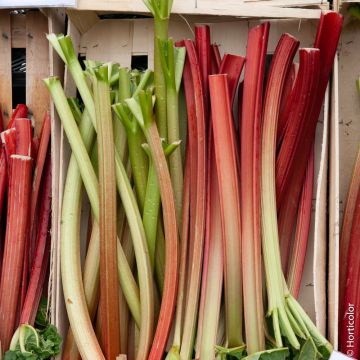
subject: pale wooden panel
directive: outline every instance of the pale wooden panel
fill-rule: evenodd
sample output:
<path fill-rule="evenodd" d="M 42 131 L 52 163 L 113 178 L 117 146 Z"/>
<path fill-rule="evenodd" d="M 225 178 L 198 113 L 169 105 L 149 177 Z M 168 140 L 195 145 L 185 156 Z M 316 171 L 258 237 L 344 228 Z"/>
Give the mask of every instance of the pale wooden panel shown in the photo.
<path fill-rule="evenodd" d="M 296 7 L 313 6 L 320 6 L 318 7 L 326 6 L 326 8 L 329 4 L 328 1 L 320 0 L 268 0 L 243 0 L 244 3 L 249 3 L 264 4 L 272 6 Z M 234 3 L 236 0 L 231 1 Z"/>
<path fill-rule="evenodd" d="M 12 111 L 12 86 L 11 53 L 11 23 L 10 18 L 9 11 L 5 10 L 0 10 L 0 55 L 1 53 L 0 62 L 0 107 L 3 114 L 4 123 L 7 124 L 11 115 Z"/>
<path fill-rule="evenodd" d="M 97 23 L 86 33 L 82 36 L 80 46 L 80 53 L 85 54 L 87 59 L 102 61 L 110 61 L 117 62 L 126 67 L 130 67 L 131 63 L 133 25 L 133 21 L 103 20 Z"/>
<path fill-rule="evenodd" d="M 80 32 L 82 34 L 86 32 L 99 21 L 99 18 L 95 11 L 79 11 L 71 9 L 67 9 L 67 14 L 70 20 L 74 23 L 75 23 L 77 28 Z"/>
<path fill-rule="evenodd" d="M 329 178 L 329 256 L 328 303 L 328 327 L 329 339 L 336 350 L 338 347 L 338 334 L 339 276 L 339 174 L 339 101 L 338 103 L 339 96 L 338 89 L 339 85 L 338 72 L 338 55 L 335 56 L 334 66 L 332 80 L 331 108 L 330 125 L 330 139 Z"/>
<path fill-rule="evenodd" d="M 49 101 L 50 103 L 49 93 L 42 79 L 49 75 L 49 46 L 46 38 L 46 34 L 48 31 L 48 20 L 43 14 L 37 11 L 29 12 L 26 16 L 26 62 L 27 66 L 26 73 L 26 103 L 31 110 L 35 121 L 35 129 L 38 133 L 41 127 L 41 124 L 44 114 L 49 108 Z"/>
<path fill-rule="evenodd" d="M 52 163 L 52 215 L 52 238 L 51 255 L 50 280 L 49 290 L 51 302 L 51 321 L 59 330 L 61 334 L 64 330 L 60 327 L 58 308 L 59 310 L 59 303 L 58 299 L 62 298 L 61 279 L 59 262 L 60 252 L 58 235 L 60 223 L 60 209 L 59 198 L 62 193 L 62 188 L 60 191 L 59 180 L 59 169 L 61 165 L 60 154 L 60 150 L 62 143 L 60 122 L 52 101 L 50 101 L 51 127 L 51 141 Z M 64 31 L 65 13 L 59 9 L 47 10 L 49 33 L 60 33 Z M 62 80 L 64 73 L 64 64 L 52 47 L 48 45 L 50 70 L 49 76 L 57 76 Z"/>
<path fill-rule="evenodd" d="M 11 26 L 12 36 L 11 40 L 12 48 L 26 48 L 26 15 L 21 14 L 17 14 L 15 15 L 11 15 Z"/>
<path fill-rule="evenodd" d="M 309 9 L 296 7 L 290 8 L 291 7 L 271 6 L 269 1 L 265 4 L 243 3 L 234 0 L 230 1 L 206 0 L 188 0 L 184 1 L 180 0 L 175 0 L 173 6 L 172 13 L 177 14 L 211 15 L 218 16 L 250 17 L 279 18 L 320 18 L 320 9 Z M 78 4 L 77 8 L 80 10 L 115 11 L 120 11 L 126 13 L 140 12 L 141 13 L 150 13 L 141 0 L 109 0 L 105 2 L 94 0 L 78 0 Z"/>
<path fill-rule="evenodd" d="M 327 227 L 328 223 L 327 216 L 327 197 L 328 171 L 329 117 L 329 87 L 325 93 L 324 110 L 324 114 L 319 119 L 323 119 L 321 127 L 318 123 L 315 146 L 315 168 L 316 180 L 315 184 L 316 192 L 314 232 L 307 247 L 313 249 L 313 266 L 314 304 L 316 325 L 323 334 L 326 335 L 326 310 L 327 298 L 326 289 L 327 273 L 326 268 L 327 258 Z M 319 153 L 319 148 L 322 151 Z"/>

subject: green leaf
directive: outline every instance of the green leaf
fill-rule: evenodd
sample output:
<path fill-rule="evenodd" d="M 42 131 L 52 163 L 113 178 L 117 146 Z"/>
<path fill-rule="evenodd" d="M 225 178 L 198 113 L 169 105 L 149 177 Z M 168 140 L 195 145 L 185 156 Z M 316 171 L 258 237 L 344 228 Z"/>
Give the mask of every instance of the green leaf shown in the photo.
<path fill-rule="evenodd" d="M 320 355 L 312 339 L 310 338 L 308 338 L 305 342 L 301 348 L 299 353 L 297 357 L 296 356 L 296 360 L 314 360 L 319 359 L 319 355 Z"/>
<path fill-rule="evenodd" d="M 278 348 L 274 349 L 271 349 L 260 352 L 255 353 L 244 358 L 244 360 L 286 360 L 289 356 L 289 349 L 287 348 Z"/>
<path fill-rule="evenodd" d="M 56 327 L 50 324 L 49 323 L 46 316 L 46 299 L 42 298 L 36 318 L 36 324 L 43 329 L 39 330 L 32 327 L 32 326 L 25 324 L 20 326 L 17 332 L 17 341 L 15 345 L 13 341 L 12 342 L 11 350 L 7 351 L 4 356 L 4 360 L 26 359 L 31 360 L 42 360 L 49 359 L 59 354 L 61 349 L 61 345 L 62 341 L 60 336 L 57 331 Z"/>
<path fill-rule="evenodd" d="M 42 297 L 40 302 L 39 306 L 35 320 L 35 327 L 39 329 L 41 329 L 46 328 L 49 324 L 47 310 L 47 299 L 44 297 Z"/>
<path fill-rule="evenodd" d="M 220 346 L 216 346 L 216 354 L 218 357 L 219 355 L 221 360 L 233 359 L 237 359 L 239 360 L 243 358 L 245 349 L 245 345 L 244 345 L 233 348 L 227 348 Z"/>

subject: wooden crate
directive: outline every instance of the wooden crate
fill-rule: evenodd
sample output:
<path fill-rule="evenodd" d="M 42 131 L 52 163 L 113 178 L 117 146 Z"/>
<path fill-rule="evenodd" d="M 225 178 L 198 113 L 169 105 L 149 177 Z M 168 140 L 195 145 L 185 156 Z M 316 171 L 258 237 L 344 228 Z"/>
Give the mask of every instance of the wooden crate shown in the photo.
<path fill-rule="evenodd" d="M 220 1 L 214 0 L 175 0 L 173 6 L 173 13 L 179 14 L 196 15 L 234 16 L 247 17 L 296 18 L 319 18 L 319 9 L 329 9 L 329 1 L 323 0 L 224 0 Z M 128 13 L 148 13 L 148 9 L 144 5 L 142 0 L 109 0 L 105 2 L 94 0 L 77 0 L 77 9 L 82 10 L 105 11 L 116 11 Z"/>
<path fill-rule="evenodd" d="M 300 301 L 322 332 L 330 336 L 330 340 L 336 345 L 336 330 L 337 324 L 332 317 L 328 315 L 337 312 L 330 306 L 328 314 L 327 298 L 328 294 L 328 257 L 328 225 L 333 219 L 328 216 L 328 203 L 329 195 L 328 191 L 329 151 L 332 130 L 330 99 L 332 92 L 328 91 L 325 100 L 324 110 L 321 115 L 318 124 L 316 138 L 316 173 L 313 201 L 311 233 L 300 296 Z M 148 55 L 148 65 L 152 68 L 153 58 L 153 19 L 122 20 L 118 19 L 100 19 L 99 15 L 104 11 L 69 11 L 68 33 L 72 38 L 77 52 L 88 59 L 112 61 L 118 62 L 123 66 L 130 66 L 132 57 L 139 55 Z M 245 55 L 248 29 L 262 20 L 256 19 L 241 19 L 229 17 L 224 20 L 216 16 L 194 17 L 189 16 L 185 18 L 174 15 L 170 23 L 170 34 L 174 39 L 193 38 L 193 26 L 196 21 L 209 23 L 211 28 L 212 41 L 218 43 L 222 53 L 227 52 Z M 288 32 L 298 37 L 303 47 L 308 47 L 313 45 L 318 21 L 311 17 L 319 17 L 319 10 L 310 10 L 315 12 L 306 19 L 271 19 L 271 25 L 268 52 L 273 52 L 280 36 L 283 32 Z M 52 305 L 56 310 L 53 314 L 53 321 L 63 335 L 67 332 L 68 325 L 64 301 L 62 292 L 60 274 L 59 242 L 60 236 L 60 217 L 53 234 L 56 250 L 54 255 Z M 60 140 L 59 165 L 56 169 L 56 176 L 58 180 L 58 196 L 55 202 L 57 210 L 61 209 L 62 194 L 70 153 L 68 144 L 62 128 L 55 136 Z M 65 71 L 64 84 L 67 95 L 72 96 L 76 95 L 76 90 L 69 74 Z M 335 293 L 333 289 L 329 289 L 332 297 Z M 84 209 L 84 220 L 88 218 Z M 81 0 L 78 6 L 82 6 Z"/>
<path fill-rule="evenodd" d="M 39 132 L 45 111 L 50 110 L 52 139 L 51 143 L 52 161 L 53 168 L 52 173 L 56 175 L 52 177 L 52 197 L 56 200 L 58 189 L 55 166 L 59 164 L 60 139 L 57 135 L 60 131 L 60 125 L 47 89 L 42 80 L 50 75 L 56 75 L 63 78 L 64 72 L 64 64 L 49 45 L 45 35 L 50 32 L 64 32 L 65 15 L 64 11 L 53 9 L 44 11 L 32 10 L 24 14 L 8 10 L 0 10 L 0 54 L 0 105 L 5 124 L 7 123 L 12 112 L 13 107 L 12 90 L 12 49 L 21 48 L 26 49 L 26 102 L 35 123 L 35 131 Z M 58 213 L 53 205 L 52 231 L 56 230 Z M 52 259 L 56 253 L 52 250 Z M 51 294 L 51 282 L 48 293 Z"/>

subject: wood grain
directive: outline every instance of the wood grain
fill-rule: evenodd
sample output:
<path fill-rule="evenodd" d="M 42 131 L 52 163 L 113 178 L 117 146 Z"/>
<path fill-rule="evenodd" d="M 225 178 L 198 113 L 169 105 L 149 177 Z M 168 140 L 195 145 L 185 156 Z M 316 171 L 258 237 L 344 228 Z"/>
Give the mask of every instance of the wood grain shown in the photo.
<path fill-rule="evenodd" d="M 26 15 L 26 92 L 26 102 L 31 111 L 32 111 L 35 122 L 35 130 L 37 133 L 40 129 L 43 116 L 45 112 L 49 110 L 49 106 L 50 100 L 49 93 L 43 81 L 49 74 L 49 46 L 46 34 L 48 31 L 48 20 L 42 13 L 38 11 L 30 12 Z"/>
<path fill-rule="evenodd" d="M 12 111 L 12 86 L 11 63 L 11 22 L 10 15 L 9 11 L 5 10 L 0 10 L 0 55 L 1 53 L 0 62 L 0 107 L 3 114 L 4 123 L 7 124 L 11 115 Z"/>

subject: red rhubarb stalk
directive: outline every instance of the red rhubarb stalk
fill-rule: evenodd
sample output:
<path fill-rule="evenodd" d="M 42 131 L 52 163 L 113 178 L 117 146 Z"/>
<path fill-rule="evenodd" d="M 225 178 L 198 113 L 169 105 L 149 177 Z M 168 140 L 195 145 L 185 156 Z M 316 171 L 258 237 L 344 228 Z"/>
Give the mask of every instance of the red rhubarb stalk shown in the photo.
<path fill-rule="evenodd" d="M 345 291 L 343 305 L 343 312 L 341 317 L 340 338 L 340 351 L 349 356 L 355 359 L 358 359 L 360 355 L 360 345 L 359 341 L 360 337 L 360 284 L 359 280 L 360 276 L 360 258 L 358 253 L 360 244 L 360 191 L 358 191 L 352 224 L 347 259 L 347 267 Z"/>
<path fill-rule="evenodd" d="M 318 88 L 320 51 L 317 49 L 300 49 L 299 53 L 300 61 L 299 71 L 294 89 L 294 95 L 292 96 L 291 109 L 289 113 L 288 125 L 285 134 L 276 162 L 276 177 L 277 185 L 286 176 L 286 172 L 293 168 L 293 164 L 297 164 L 298 149 L 304 141 L 306 124 L 311 112 L 311 107 L 315 97 Z M 287 269 L 291 246 L 291 242 L 301 189 L 299 192 L 289 192 L 289 196 L 293 196 L 293 202 L 288 206 L 282 207 L 281 199 L 277 198 L 277 208 L 280 209 L 278 218 L 279 224 L 279 232 L 280 246 L 282 258 L 282 267 L 285 272 Z M 302 187 L 303 180 L 299 185 Z"/>
<path fill-rule="evenodd" d="M 1 142 L 0 147 L 0 220 L 2 220 L 3 210 L 6 191 L 7 185 L 7 177 L 8 179 L 7 170 L 7 164 L 5 148 L 3 144 Z"/>
<path fill-rule="evenodd" d="M 218 184 L 216 171 L 212 124 L 210 119 L 210 125 L 208 141 L 208 153 L 207 168 L 210 179 L 207 185 L 207 193 L 206 222 L 207 224 L 205 236 L 204 258 L 200 304 L 198 323 L 196 350 L 197 358 L 208 359 L 214 358 L 215 354 L 216 337 L 221 301 L 223 270 L 222 240 L 221 229 L 221 221 Z M 238 82 L 244 63 L 245 58 L 235 55 L 225 54 L 224 58 L 220 65 L 220 73 L 227 74 L 229 90 L 232 106 Z"/>
<path fill-rule="evenodd" d="M 32 167 L 32 160 L 29 156 L 12 155 L 11 160 L 12 176 L 10 177 L 9 188 L 7 224 L 0 290 L 0 338 L 3 351 L 8 349 L 15 328 L 16 314 L 18 303 L 22 273 L 22 267 L 26 235 L 28 231 L 28 216 L 31 187 Z"/>
<path fill-rule="evenodd" d="M 290 291 L 295 298 L 297 298 L 299 293 L 301 282 L 303 272 L 308 241 L 311 221 L 314 175 L 314 149 L 311 153 L 307 168 L 301 195 L 298 210 L 295 235 L 287 279 L 288 286 Z"/>
<path fill-rule="evenodd" d="M 240 175 L 242 214 L 241 224 L 242 228 L 242 264 L 244 300 L 244 316 L 248 355 L 265 349 L 265 340 L 263 326 L 263 313 L 261 263 L 261 236 L 260 175 L 261 162 L 260 158 L 261 140 L 261 123 L 266 52 L 269 32 L 270 23 L 265 23 L 250 29 L 248 36 L 245 73 L 242 98 L 242 110 L 240 127 L 241 145 L 241 171 Z"/>
<path fill-rule="evenodd" d="M 191 270 L 188 286 L 188 295 L 184 321 L 184 329 L 180 352 L 181 358 L 190 358 L 192 354 L 193 347 L 192 347 L 195 335 L 198 306 L 199 300 L 202 262 L 203 256 L 203 249 L 205 230 L 205 204 L 206 180 L 205 176 L 206 170 L 206 139 L 205 108 L 202 83 L 200 70 L 194 43 L 190 40 L 184 40 L 187 53 L 188 63 L 185 67 L 190 66 L 194 95 L 195 123 L 189 126 L 196 126 L 196 144 L 197 148 L 196 153 L 196 168 L 193 173 L 194 177 L 191 181 L 191 187 L 195 186 L 195 209 L 190 207 L 190 217 L 194 216 L 194 225 L 191 224 L 190 233 L 190 242 L 193 246 L 190 266 Z M 192 165 L 190 171 L 194 171 Z M 190 203 L 192 198 L 190 193 Z"/>
<path fill-rule="evenodd" d="M 32 150 L 32 133 L 31 120 L 26 118 L 16 118 L 14 121 L 14 126 L 11 130 L 15 129 L 16 143 L 16 154 L 18 155 L 31 156 Z M 29 241 L 31 232 L 28 232 L 26 236 L 26 241 L 24 253 L 24 258 L 22 278 L 21 286 L 20 303 L 20 311 L 22 308 L 24 303 L 27 290 L 28 282 L 28 278 L 29 268 L 28 270 L 29 262 Z"/>
<path fill-rule="evenodd" d="M 281 102 L 279 116 L 277 132 L 277 144 L 278 148 L 284 135 L 285 130 L 287 125 L 287 121 L 289 118 L 289 112 L 292 108 L 292 100 L 291 96 L 295 94 L 293 90 L 298 70 L 298 64 L 293 63 L 291 67 L 287 76 L 286 81 L 284 86 L 283 95 Z"/>
<path fill-rule="evenodd" d="M 48 153 L 45 168 L 44 178 L 42 183 L 41 204 L 39 212 L 39 223 L 36 242 L 37 244 L 35 255 L 31 268 L 29 283 L 23 308 L 22 308 L 20 320 L 20 324 L 26 323 L 33 326 L 43 289 L 49 258 L 50 243 L 49 242 L 49 234 L 51 215 L 51 193 L 52 189 L 51 185 L 51 166 L 50 153 Z"/>
<path fill-rule="evenodd" d="M 241 346 L 243 344 L 242 333 L 242 292 L 241 269 L 241 230 L 239 177 L 236 156 L 236 145 L 235 136 L 232 123 L 232 115 L 228 85 L 227 80 L 227 75 L 210 75 L 209 80 L 211 105 L 212 121 L 214 136 L 214 144 L 219 186 L 222 232 L 224 254 L 225 298 L 226 325 L 227 345 L 229 348 Z"/>
<path fill-rule="evenodd" d="M 5 151 L 8 164 L 8 169 L 9 167 L 10 161 L 10 157 L 15 154 L 16 154 L 16 130 L 13 128 L 9 128 L 11 129 L 6 130 L 1 133 L 1 140 L 4 146 Z"/>
<path fill-rule="evenodd" d="M 50 139 L 51 124 L 49 112 L 46 112 L 43 120 L 39 145 L 35 162 L 35 166 L 33 178 L 32 191 L 31 197 L 30 220 L 30 240 L 29 259 L 31 264 L 33 260 L 36 246 L 36 238 L 35 234 L 36 230 L 35 221 L 35 217 L 36 211 L 38 207 L 38 201 L 40 188 L 44 167 L 49 145 Z"/>
<path fill-rule="evenodd" d="M 28 109 L 26 105 L 24 104 L 18 104 L 13 112 L 6 129 L 10 129 L 10 128 L 14 127 L 14 123 L 15 119 L 20 118 L 26 118 L 28 114 Z"/>
<path fill-rule="evenodd" d="M 31 156 L 32 140 L 32 133 L 31 120 L 26 118 L 17 118 L 14 122 L 14 127 L 16 131 L 16 154 L 18 155 Z"/>
<path fill-rule="evenodd" d="M 282 204 L 282 200 L 288 198 L 288 192 L 293 192 L 295 187 L 300 192 L 302 183 L 312 146 L 314 142 L 315 131 L 317 123 L 322 106 L 325 93 L 333 63 L 334 58 L 336 51 L 341 30 L 343 18 L 339 13 L 333 12 L 322 13 L 320 20 L 314 46 L 320 50 L 320 70 L 318 88 L 313 101 L 310 117 L 307 120 L 304 130 L 301 143 L 293 150 L 296 161 L 287 172 L 285 176 L 277 177 L 276 184 L 278 204 Z"/>
<path fill-rule="evenodd" d="M 205 111 L 205 118 L 208 122 L 209 102 L 209 90 L 208 77 L 211 72 L 211 55 L 210 32 L 210 27 L 207 25 L 196 25 L 195 28 L 195 44 L 197 51 L 199 66 L 201 74 L 201 80 L 203 88 L 204 101 Z"/>
<path fill-rule="evenodd" d="M 217 74 L 219 70 L 221 63 L 221 57 L 219 49 L 219 46 L 216 44 L 212 44 L 211 47 L 211 74 Z"/>

